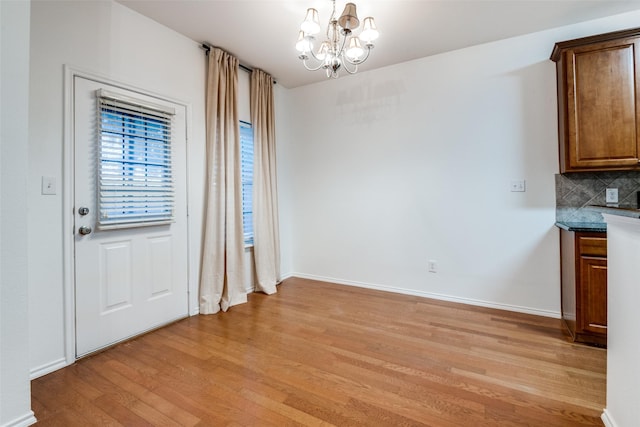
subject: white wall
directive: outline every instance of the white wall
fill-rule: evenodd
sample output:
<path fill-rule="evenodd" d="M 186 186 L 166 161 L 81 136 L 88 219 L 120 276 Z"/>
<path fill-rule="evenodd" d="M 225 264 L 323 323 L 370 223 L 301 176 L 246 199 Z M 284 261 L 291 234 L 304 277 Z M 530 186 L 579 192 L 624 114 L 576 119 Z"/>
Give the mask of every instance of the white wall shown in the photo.
<path fill-rule="evenodd" d="M 290 91 L 277 84 L 274 87 L 274 100 L 276 128 L 276 151 L 278 196 L 281 262 L 281 278 L 291 277 L 293 270 L 293 255 L 292 251 L 293 243 L 293 214 L 294 194 L 292 188 L 294 181 L 292 174 L 293 163 L 292 156 L 292 145 L 296 143 L 290 139 L 290 130 L 292 126 L 289 120 L 292 116 L 287 113 L 288 108 L 297 108 L 289 102 Z"/>
<path fill-rule="evenodd" d="M 638 365 L 638 356 L 640 352 L 640 330 L 637 326 L 640 322 L 640 312 L 637 307 L 640 296 L 637 277 L 640 260 L 640 219 L 605 215 L 607 224 L 608 294 L 607 371 L 606 406 L 602 418 L 607 427 L 619 427 L 636 426 L 640 417 L 640 407 L 637 400 L 640 395 L 640 365 Z"/>
<path fill-rule="evenodd" d="M 291 90 L 287 95 L 288 127 L 279 137 L 293 181 L 287 199 L 291 202 L 292 274 L 301 276 L 559 317 L 560 305 L 558 230 L 554 227 L 555 215 L 554 174 L 558 172 L 555 64 L 548 59 L 555 42 L 577 37 L 636 26 L 640 13 L 633 13 L 478 46 Z M 526 179 L 526 193 L 510 193 L 510 180 Z M 436 260 L 438 273 L 428 273 L 428 260 Z M 375 49 L 373 55 L 385 54 Z"/>
<path fill-rule="evenodd" d="M 199 267 L 204 173 L 204 96 L 205 56 L 198 44 L 114 2 L 105 0 L 84 2 L 33 1 L 31 17 L 31 90 L 30 117 L 28 197 L 29 255 L 30 364 L 33 376 L 38 376 L 65 365 L 74 355 L 64 335 L 72 319 L 65 319 L 65 288 L 63 241 L 63 222 L 68 219 L 62 215 L 69 206 L 64 206 L 63 187 L 66 179 L 63 146 L 63 66 L 67 65 L 166 97 L 190 104 L 188 152 L 189 189 L 190 310 L 197 310 L 197 287 Z M 59 192 L 56 196 L 40 195 L 41 176 L 56 177 Z"/>
<path fill-rule="evenodd" d="M 30 408 L 30 394 L 28 349 L 27 250 L 27 219 L 25 213 L 27 209 L 27 170 L 29 63 L 29 29 L 30 3 L 26 1 L 4 1 L 0 3 L 0 190 L 0 426 L 26 426 L 36 421 Z"/>

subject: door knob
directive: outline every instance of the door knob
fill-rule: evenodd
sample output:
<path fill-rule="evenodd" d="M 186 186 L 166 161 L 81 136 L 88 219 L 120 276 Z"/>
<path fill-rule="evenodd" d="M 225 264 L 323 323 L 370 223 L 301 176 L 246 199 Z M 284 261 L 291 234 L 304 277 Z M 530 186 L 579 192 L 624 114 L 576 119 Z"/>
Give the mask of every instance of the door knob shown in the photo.
<path fill-rule="evenodd" d="M 79 234 L 83 235 L 87 235 L 91 233 L 92 232 L 92 228 L 87 226 L 80 226 L 78 230 Z"/>

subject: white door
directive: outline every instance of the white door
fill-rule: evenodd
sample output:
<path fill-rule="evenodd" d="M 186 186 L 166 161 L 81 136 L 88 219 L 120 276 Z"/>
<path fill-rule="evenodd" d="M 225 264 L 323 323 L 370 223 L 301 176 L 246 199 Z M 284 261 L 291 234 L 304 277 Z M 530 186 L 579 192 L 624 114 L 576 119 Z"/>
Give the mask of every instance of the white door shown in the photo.
<path fill-rule="evenodd" d="M 186 147 L 185 107 L 156 98 L 125 90 L 81 77 L 74 76 L 74 204 L 76 355 L 79 357 L 188 315 L 187 252 Z M 98 187 L 99 119 L 96 92 L 99 88 L 155 105 L 169 106 L 175 109 L 172 125 L 171 154 L 175 194 L 174 221 L 170 224 L 108 229 L 100 228 L 98 222 Z"/>

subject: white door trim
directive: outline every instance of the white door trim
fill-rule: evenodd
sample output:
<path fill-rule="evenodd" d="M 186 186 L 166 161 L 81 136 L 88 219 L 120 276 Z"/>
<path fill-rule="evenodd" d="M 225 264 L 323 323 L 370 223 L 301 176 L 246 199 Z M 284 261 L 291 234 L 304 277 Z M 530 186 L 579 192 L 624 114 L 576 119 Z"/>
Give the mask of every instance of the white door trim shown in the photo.
<path fill-rule="evenodd" d="M 193 289 L 197 289 L 192 284 L 190 242 L 191 221 L 190 210 L 190 199 L 189 158 L 191 127 L 191 104 L 130 85 L 87 71 L 65 64 L 64 69 L 63 145 L 63 174 L 62 178 L 63 218 L 63 260 L 64 344 L 66 366 L 73 364 L 76 360 L 75 301 L 75 274 L 73 206 L 75 198 L 74 181 L 75 174 L 74 157 L 74 80 L 76 76 L 117 87 L 126 90 L 152 96 L 184 107 L 186 112 L 185 136 L 187 144 L 186 162 L 187 180 L 186 184 L 187 216 L 187 275 L 188 311 L 190 315 L 197 312 L 193 306 L 191 295 Z M 55 365 L 47 372 L 38 372 L 39 376 L 63 367 Z"/>

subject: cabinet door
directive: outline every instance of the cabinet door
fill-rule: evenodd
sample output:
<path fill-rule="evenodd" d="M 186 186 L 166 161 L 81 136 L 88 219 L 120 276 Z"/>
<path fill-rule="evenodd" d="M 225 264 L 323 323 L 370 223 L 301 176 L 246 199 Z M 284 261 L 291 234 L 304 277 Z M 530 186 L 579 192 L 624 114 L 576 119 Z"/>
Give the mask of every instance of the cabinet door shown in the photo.
<path fill-rule="evenodd" d="M 638 119 L 636 76 L 638 43 L 633 38 L 619 41 L 598 43 L 568 50 L 565 57 L 566 74 L 567 116 L 568 146 L 566 147 L 564 171 L 583 170 L 630 169 L 638 167 L 638 147 L 637 123 Z"/>
<path fill-rule="evenodd" d="M 606 334 L 607 326 L 607 262 L 606 258 L 587 256 L 580 256 L 580 274 L 581 278 L 580 283 L 581 306 L 580 315 L 580 329 L 586 332 L 590 332 L 600 334 Z"/>

